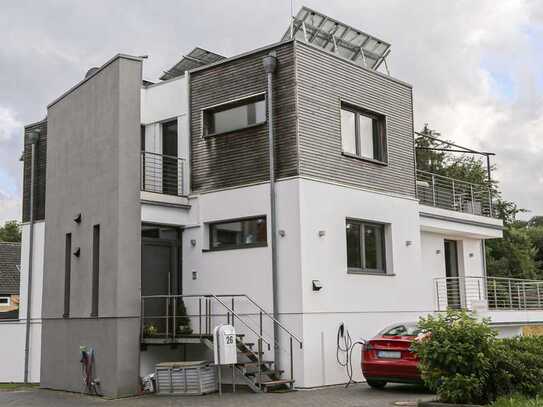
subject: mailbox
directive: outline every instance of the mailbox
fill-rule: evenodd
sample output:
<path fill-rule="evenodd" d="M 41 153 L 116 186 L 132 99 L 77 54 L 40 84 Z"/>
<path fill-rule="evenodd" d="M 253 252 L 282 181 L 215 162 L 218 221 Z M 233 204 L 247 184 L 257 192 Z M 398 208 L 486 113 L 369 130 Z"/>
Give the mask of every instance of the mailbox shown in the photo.
<path fill-rule="evenodd" d="M 237 356 L 236 335 L 234 327 L 231 325 L 219 325 L 214 330 L 214 361 L 216 365 L 231 365 L 237 363 Z"/>

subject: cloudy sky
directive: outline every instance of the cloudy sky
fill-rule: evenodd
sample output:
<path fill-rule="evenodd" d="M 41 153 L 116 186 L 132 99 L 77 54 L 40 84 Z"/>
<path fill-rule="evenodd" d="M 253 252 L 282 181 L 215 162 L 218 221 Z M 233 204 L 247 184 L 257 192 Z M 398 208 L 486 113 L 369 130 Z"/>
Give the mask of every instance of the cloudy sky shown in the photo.
<path fill-rule="evenodd" d="M 543 214 L 543 37 L 543 1 L 535 0 L 305 0 L 294 0 L 295 11 L 304 4 L 351 25 L 373 34 L 392 44 L 390 63 L 392 75 L 414 85 L 415 125 L 420 128 L 427 122 L 449 139 L 480 149 L 496 152 L 497 177 L 501 183 L 504 197 L 537 214 Z M 180 0 L 174 1 L 100 0 L 41 1 L 3 0 L 0 4 L 0 197 L 0 221 L 20 218 L 21 176 L 22 125 L 44 118 L 47 104 L 83 77 L 89 67 L 100 65 L 118 52 L 150 56 L 144 66 L 144 77 L 152 81 L 196 45 L 230 56 L 278 41 L 289 24 L 290 0 Z"/>

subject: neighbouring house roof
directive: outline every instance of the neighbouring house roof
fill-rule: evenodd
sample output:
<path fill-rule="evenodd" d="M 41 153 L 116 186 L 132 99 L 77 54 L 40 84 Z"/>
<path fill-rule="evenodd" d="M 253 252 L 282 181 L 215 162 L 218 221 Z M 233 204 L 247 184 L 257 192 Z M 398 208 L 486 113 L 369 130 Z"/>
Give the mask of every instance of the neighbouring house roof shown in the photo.
<path fill-rule="evenodd" d="M 20 257 L 21 247 L 20 243 L 0 242 L 0 295 L 5 294 L 3 295 L 19 294 L 20 280 Z"/>

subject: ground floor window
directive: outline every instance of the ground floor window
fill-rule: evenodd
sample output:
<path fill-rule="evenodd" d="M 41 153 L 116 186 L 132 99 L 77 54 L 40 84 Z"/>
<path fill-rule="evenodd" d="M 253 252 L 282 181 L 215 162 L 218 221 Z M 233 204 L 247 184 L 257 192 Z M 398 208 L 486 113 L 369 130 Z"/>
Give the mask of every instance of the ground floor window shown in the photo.
<path fill-rule="evenodd" d="M 0 305 L 7 306 L 9 306 L 11 304 L 11 300 L 9 296 L 4 296 L 0 297 Z"/>
<path fill-rule="evenodd" d="M 385 225 L 376 223 L 347 219 L 346 223 L 347 251 L 347 263 L 349 272 L 386 273 L 385 254 Z"/>
<path fill-rule="evenodd" d="M 210 250 L 217 250 L 236 249 L 263 246 L 267 245 L 267 229 L 265 216 L 225 221 L 209 223 Z"/>

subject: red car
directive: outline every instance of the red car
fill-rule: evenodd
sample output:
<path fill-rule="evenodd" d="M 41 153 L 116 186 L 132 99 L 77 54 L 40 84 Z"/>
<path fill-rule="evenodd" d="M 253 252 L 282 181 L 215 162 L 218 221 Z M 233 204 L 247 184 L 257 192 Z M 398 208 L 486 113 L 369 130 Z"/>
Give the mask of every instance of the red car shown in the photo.
<path fill-rule="evenodd" d="M 383 388 L 388 382 L 420 384 L 422 382 L 418 368 L 418 359 L 416 354 L 411 351 L 411 344 L 420 333 L 415 323 L 400 323 L 389 327 L 380 332 L 377 336 L 370 340 L 364 345 L 362 353 L 362 370 L 369 386 L 376 388 Z"/>

